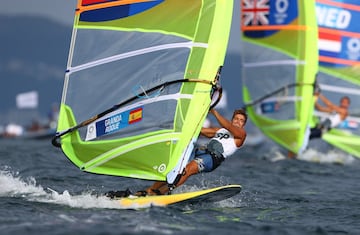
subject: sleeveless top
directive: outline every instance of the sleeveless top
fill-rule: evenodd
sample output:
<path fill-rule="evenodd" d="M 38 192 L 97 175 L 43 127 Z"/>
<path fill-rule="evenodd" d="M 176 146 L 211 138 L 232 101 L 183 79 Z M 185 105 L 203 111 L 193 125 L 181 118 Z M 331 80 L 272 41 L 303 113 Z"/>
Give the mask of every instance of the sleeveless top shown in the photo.
<path fill-rule="evenodd" d="M 221 153 L 223 156 L 225 158 L 231 155 L 237 150 L 241 147 L 237 147 L 234 140 L 234 136 L 228 130 L 224 128 L 220 128 L 216 133 L 214 137 L 209 141 L 208 146 L 207 145 L 208 150 Z"/>
<path fill-rule="evenodd" d="M 330 120 L 331 124 L 331 128 L 337 127 L 342 121 L 341 116 L 340 118 L 340 114 L 336 113 L 332 113 L 329 117 L 328 115 L 328 119 Z"/>

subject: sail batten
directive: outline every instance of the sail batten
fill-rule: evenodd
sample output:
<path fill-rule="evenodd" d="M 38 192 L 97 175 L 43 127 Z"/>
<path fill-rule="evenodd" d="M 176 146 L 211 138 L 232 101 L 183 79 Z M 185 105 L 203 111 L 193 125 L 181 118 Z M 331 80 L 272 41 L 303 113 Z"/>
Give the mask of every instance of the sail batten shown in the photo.
<path fill-rule="evenodd" d="M 337 93 L 352 94 L 356 95 L 360 95 L 360 90 L 358 89 L 351 88 L 347 87 L 341 87 L 333 85 L 330 85 L 319 83 L 319 85 L 321 88 L 321 90 L 327 91 L 331 91 Z"/>
<path fill-rule="evenodd" d="M 83 69 L 87 69 L 92 67 L 104 64 L 127 58 L 157 51 L 168 49 L 179 48 L 189 48 L 198 47 L 207 48 L 207 44 L 203 43 L 184 42 L 186 43 L 176 43 L 147 48 L 117 55 L 94 61 L 74 67 L 68 69 L 68 72 L 71 73 L 83 70 Z"/>
<path fill-rule="evenodd" d="M 134 0 L 130 1 L 110 0 L 78 0 L 74 21 L 73 31 L 66 72 L 58 125 L 58 133 L 55 138 L 67 157 L 83 171 L 94 173 L 136 178 L 167 181 L 171 184 L 186 165 L 210 105 L 212 92 L 216 87 L 217 71 L 224 61 L 232 17 L 232 1 L 216 0 L 194 0 L 190 1 L 172 0 Z"/>
<path fill-rule="evenodd" d="M 243 63 L 243 66 L 246 67 L 257 67 L 270 66 L 287 65 L 305 65 L 306 63 L 305 61 L 291 60 L 275 60 L 273 61 L 259 62 Z"/>

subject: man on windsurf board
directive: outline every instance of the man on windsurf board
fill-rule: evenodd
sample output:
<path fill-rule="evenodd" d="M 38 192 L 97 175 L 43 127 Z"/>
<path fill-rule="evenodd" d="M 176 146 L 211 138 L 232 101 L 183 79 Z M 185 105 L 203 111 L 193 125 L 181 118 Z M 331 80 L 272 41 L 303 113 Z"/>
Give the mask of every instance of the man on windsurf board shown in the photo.
<path fill-rule="evenodd" d="M 211 138 L 207 144 L 207 145 L 199 148 L 195 148 L 192 159 L 185 168 L 183 173 L 175 185 L 177 187 L 181 185 L 192 175 L 204 172 L 210 172 L 214 170 L 228 157 L 234 154 L 243 144 L 246 138 L 246 132 L 244 128 L 247 120 L 247 115 L 245 111 L 241 109 L 234 111 L 231 121 L 228 120 L 222 116 L 219 112 L 211 108 L 210 113 L 214 115 L 221 127 L 203 127 L 200 133 L 206 137 Z M 168 193 L 170 189 L 168 186 L 167 182 L 161 181 L 156 182 L 150 187 L 143 191 L 138 191 L 135 195 L 139 196 L 156 195 L 163 195 Z"/>

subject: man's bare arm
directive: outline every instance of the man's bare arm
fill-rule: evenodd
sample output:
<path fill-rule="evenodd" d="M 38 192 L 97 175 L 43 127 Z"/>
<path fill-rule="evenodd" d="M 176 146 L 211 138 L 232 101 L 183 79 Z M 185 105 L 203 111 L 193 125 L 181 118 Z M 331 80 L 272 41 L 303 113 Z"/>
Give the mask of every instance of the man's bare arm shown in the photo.
<path fill-rule="evenodd" d="M 243 128 L 239 128 L 239 127 L 233 125 L 230 121 L 225 118 L 214 109 L 210 110 L 210 111 L 215 117 L 221 126 L 231 132 L 234 136 L 234 137 L 242 140 L 242 142 L 245 140 L 246 136 L 246 132 Z"/>

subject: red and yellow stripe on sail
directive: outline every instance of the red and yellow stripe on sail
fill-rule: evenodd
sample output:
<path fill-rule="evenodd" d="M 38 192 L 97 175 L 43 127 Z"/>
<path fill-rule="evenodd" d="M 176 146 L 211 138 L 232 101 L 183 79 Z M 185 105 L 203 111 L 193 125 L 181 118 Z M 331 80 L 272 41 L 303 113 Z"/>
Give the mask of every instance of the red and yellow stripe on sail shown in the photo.
<path fill-rule="evenodd" d="M 77 6 L 77 10 L 75 14 L 80 14 L 85 11 L 95 10 L 100 9 L 117 6 L 126 5 L 137 3 L 153 2 L 156 0 L 119 0 L 115 1 L 103 0 L 79 0 Z"/>

